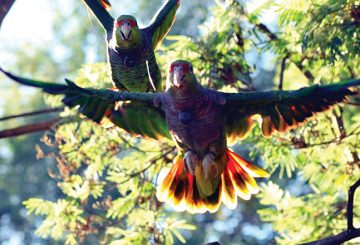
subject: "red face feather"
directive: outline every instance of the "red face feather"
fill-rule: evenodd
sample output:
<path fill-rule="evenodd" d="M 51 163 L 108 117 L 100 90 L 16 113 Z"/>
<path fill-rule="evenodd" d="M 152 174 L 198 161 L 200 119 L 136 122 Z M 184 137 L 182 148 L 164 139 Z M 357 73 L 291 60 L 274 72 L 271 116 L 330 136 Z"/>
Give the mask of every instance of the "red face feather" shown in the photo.
<path fill-rule="evenodd" d="M 136 25 L 136 21 L 135 21 L 131 19 L 129 20 L 131 28 L 134 28 Z"/>
<path fill-rule="evenodd" d="M 128 21 L 130 25 L 131 28 L 134 28 L 136 25 L 136 21 L 132 19 L 121 19 L 123 20 L 119 20 L 117 23 L 117 27 L 121 27 L 124 21 Z"/>
<path fill-rule="evenodd" d="M 190 64 L 186 63 L 181 63 L 179 64 L 172 64 L 170 67 L 170 68 L 169 72 L 172 73 L 173 73 L 175 67 L 177 67 L 181 66 L 183 68 L 183 72 L 186 73 L 190 73 L 188 72 L 192 71 L 192 68 Z"/>

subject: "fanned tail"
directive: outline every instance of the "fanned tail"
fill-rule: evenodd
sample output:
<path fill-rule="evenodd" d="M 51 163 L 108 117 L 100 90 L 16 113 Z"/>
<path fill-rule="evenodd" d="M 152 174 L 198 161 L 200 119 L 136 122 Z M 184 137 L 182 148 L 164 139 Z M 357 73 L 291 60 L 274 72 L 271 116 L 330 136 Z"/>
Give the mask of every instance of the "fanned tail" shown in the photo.
<path fill-rule="evenodd" d="M 182 211 L 186 210 L 191 213 L 203 213 L 207 211 L 212 213 L 217 211 L 219 208 L 222 201 L 227 208 L 234 209 L 237 205 L 237 196 L 241 197 L 242 199 L 249 200 L 252 194 L 258 193 L 259 189 L 254 177 L 267 177 L 268 173 L 262 169 L 253 165 L 235 153 L 229 150 L 226 150 L 227 163 L 220 177 L 220 181 L 214 193 L 206 197 L 201 197 L 201 196 L 196 183 L 196 177 L 186 171 L 184 162 L 181 156 L 177 156 L 174 160 L 174 164 L 158 188 L 157 193 L 159 201 L 169 203 L 177 211 Z"/>
<path fill-rule="evenodd" d="M 195 177 L 191 174 L 185 171 L 185 165 L 183 160 L 181 156 L 176 156 L 173 162 L 173 165 L 169 172 L 166 176 L 157 190 L 157 197 L 159 201 L 169 203 L 177 211 L 182 211 L 186 210 L 191 213 L 203 213 L 207 211 L 204 205 L 204 200 L 200 196 L 199 192 L 197 188 Z"/>
<path fill-rule="evenodd" d="M 259 188 L 256 181 L 255 181 L 254 177 L 268 177 L 268 173 L 264 170 L 252 164 L 227 148 L 226 154 L 228 161 L 225 169 L 221 176 L 223 185 L 222 192 L 222 201 L 228 208 L 233 209 L 237 206 L 237 196 L 245 200 L 249 200 L 252 194 L 256 194 L 259 192 Z"/>

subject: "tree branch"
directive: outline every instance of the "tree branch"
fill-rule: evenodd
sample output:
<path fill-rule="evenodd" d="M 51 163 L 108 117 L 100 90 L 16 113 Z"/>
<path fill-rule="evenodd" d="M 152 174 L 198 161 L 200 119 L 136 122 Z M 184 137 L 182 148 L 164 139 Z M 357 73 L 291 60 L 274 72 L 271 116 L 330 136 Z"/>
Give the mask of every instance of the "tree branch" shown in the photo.
<path fill-rule="evenodd" d="M 346 104 L 356 106 L 360 106 L 360 103 L 352 102 L 346 101 L 348 102 L 343 102 Z"/>
<path fill-rule="evenodd" d="M 25 134 L 38 132 L 48 130 L 50 129 L 57 123 L 61 120 L 61 118 L 57 118 L 51 120 L 38 123 L 32 124 L 27 125 L 1 131 L 0 132 L 0 139 L 5 138 L 13 137 L 23 135 Z"/>
<path fill-rule="evenodd" d="M 2 3 L 0 5 L 0 28 L 1 26 L 3 21 L 5 17 L 14 3 L 16 1 L 14 0 L 2 0 Z"/>
<path fill-rule="evenodd" d="M 337 111 L 333 111 L 333 116 L 335 117 L 339 132 L 340 132 L 340 139 L 344 138 L 346 135 L 346 131 L 342 117 L 343 113 L 343 109 L 340 107 L 339 106 L 340 114 L 339 116 L 336 112 Z"/>
<path fill-rule="evenodd" d="M 356 76 L 354 70 L 348 65 L 347 64 L 347 68 L 352 78 L 355 78 Z"/>
<path fill-rule="evenodd" d="M 277 35 L 273 33 L 269 30 L 267 26 L 261 23 L 260 24 L 256 24 L 255 26 L 264 33 L 267 34 L 267 35 L 271 41 L 275 41 L 279 39 L 278 38 Z"/>
<path fill-rule="evenodd" d="M 349 188 L 348 197 L 347 215 L 348 230 L 350 230 L 354 229 L 353 220 L 353 209 L 354 195 L 356 190 L 360 185 L 360 178 L 358 181 Z"/>
<path fill-rule="evenodd" d="M 354 136 L 360 136 L 360 133 L 354 133 L 356 132 L 349 134 L 348 134 L 342 138 L 338 137 L 335 138 L 331 140 L 319 142 L 320 143 L 315 143 L 311 144 L 303 141 L 292 141 L 290 145 L 295 147 L 293 148 L 295 149 L 304 149 L 319 146 L 327 145 L 335 143 L 339 143 L 342 140 L 349 137 Z M 284 146 L 288 146 L 290 144 L 283 144 Z M 284 141 L 286 141 L 285 139 Z"/>
<path fill-rule="evenodd" d="M 360 236 L 360 229 L 354 229 L 352 230 L 348 230 L 340 233 L 334 236 L 329 237 L 324 239 L 319 240 L 308 243 L 300 244 L 303 245 L 338 245 L 344 243 L 344 242 Z"/>
<path fill-rule="evenodd" d="M 285 52 L 286 57 L 290 58 L 290 59 L 298 68 L 308 79 L 309 81 L 313 82 L 314 80 L 315 79 L 313 74 L 309 71 L 304 69 L 304 67 L 301 62 L 293 61 L 295 60 L 291 59 L 291 52 L 286 47 Z M 279 39 L 276 34 L 272 33 L 267 26 L 261 23 L 260 24 L 256 24 L 255 27 L 256 27 L 262 32 L 268 36 L 271 41 L 279 41 Z"/>
<path fill-rule="evenodd" d="M 40 110 L 24 113 L 19 114 L 15 115 L 8 116 L 0 118 L 0 121 L 3 121 L 12 119 L 21 117 L 25 117 L 32 116 L 36 115 L 49 113 L 61 111 L 65 108 L 63 107 L 57 107 L 55 108 L 48 108 Z"/>
<path fill-rule="evenodd" d="M 286 66 L 286 61 L 288 57 L 289 56 L 285 56 L 282 60 L 281 66 L 280 77 L 279 86 L 279 90 L 282 90 L 283 88 L 283 84 L 284 74 Z"/>
<path fill-rule="evenodd" d="M 353 209 L 354 195 L 356 190 L 360 185 L 360 179 L 354 183 L 349 189 L 348 196 L 347 217 L 347 223 L 348 225 L 347 230 L 336 235 L 332 236 L 319 240 L 307 243 L 301 244 L 304 245 L 338 245 L 357 237 L 360 237 L 360 228 L 354 228 L 353 223 Z"/>
<path fill-rule="evenodd" d="M 171 147 L 167 147 L 164 149 L 162 149 L 163 151 L 165 150 L 165 152 L 161 152 L 160 156 L 155 157 L 151 159 L 148 161 L 146 161 L 150 163 L 145 167 L 145 168 L 136 172 L 128 174 L 128 178 L 125 180 L 115 184 L 117 185 L 122 184 L 127 182 L 132 178 L 137 176 L 142 173 L 143 173 L 156 163 L 158 161 L 165 157 L 169 154 L 175 150 L 175 147 L 169 146 Z"/>

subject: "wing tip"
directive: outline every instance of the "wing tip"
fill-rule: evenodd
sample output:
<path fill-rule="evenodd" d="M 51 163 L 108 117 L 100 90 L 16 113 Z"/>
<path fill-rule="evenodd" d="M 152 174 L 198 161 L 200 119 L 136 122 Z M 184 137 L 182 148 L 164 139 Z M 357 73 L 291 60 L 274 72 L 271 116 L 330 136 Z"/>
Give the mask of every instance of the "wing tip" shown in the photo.
<path fill-rule="evenodd" d="M 105 0 L 101 0 L 101 2 L 100 0 L 101 4 L 104 8 L 104 9 L 108 11 L 111 10 L 112 7 L 109 1 Z"/>

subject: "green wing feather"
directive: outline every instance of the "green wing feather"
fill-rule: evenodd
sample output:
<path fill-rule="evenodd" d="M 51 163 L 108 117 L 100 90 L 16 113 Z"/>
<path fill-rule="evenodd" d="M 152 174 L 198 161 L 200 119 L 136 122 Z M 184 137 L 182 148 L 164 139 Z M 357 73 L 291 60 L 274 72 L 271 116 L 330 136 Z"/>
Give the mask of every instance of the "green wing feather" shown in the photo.
<path fill-rule="evenodd" d="M 264 135 L 268 136 L 275 131 L 283 132 L 291 128 L 296 127 L 318 112 L 324 111 L 330 108 L 331 106 L 346 100 L 348 96 L 356 94 L 350 87 L 360 86 L 360 79 L 351 81 L 322 86 L 317 85 L 293 91 L 247 92 L 249 93 L 225 93 L 223 94 L 226 99 L 227 121 L 227 133 L 230 138 L 239 137 L 244 138 L 252 128 L 252 121 L 251 116 L 255 114 L 259 114 L 263 118 L 261 127 Z"/>
<path fill-rule="evenodd" d="M 162 41 L 170 30 L 175 20 L 176 16 L 177 9 L 179 8 L 180 4 L 180 0 L 168 0 L 160 9 L 154 17 L 148 27 L 144 29 L 147 32 L 151 35 L 153 48 L 155 50 L 156 48 Z"/>
<path fill-rule="evenodd" d="M 90 89 L 82 88 L 67 79 L 65 84 L 58 84 L 45 82 L 19 77 L 0 69 L 3 73 L 13 80 L 24 85 L 40 88 L 47 93 L 58 95 L 64 95 L 62 102 L 71 108 L 79 106 L 78 111 L 85 116 L 95 122 L 100 123 L 105 119 L 109 120 L 116 126 L 124 129 L 130 133 L 144 136 L 156 139 L 167 138 L 171 139 L 163 110 L 153 107 L 154 94 L 146 93 L 138 93 L 142 100 L 135 102 L 123 102 L 119 104 L 118 100 L 127 100 L 117 96 L 124 94 L 129 95 L 133 93 L 119 93 L 114 91 L 103 89 Z"/>
<path fill-rule="evenodd" d="M 137 134 L 159 140 L 159 139 L 166 138 L 171 139 L 171 135 L 170 135 L 163 111 L 160 110 L 154 107 L 145 106 L 142 104 L 135 102 L 126 102 L 121 105 L 121 107 L 113 110 L 108 117 L 112 123 L 113 123 L 117 126 L 122 128 L 129 132 Z"/>
<path fill-rule="evenodd" d="M 108 1 L 102 0 L 81 0 L 94 14 L 100 23 L 106 31 L 107 32 L 108 40 L 111 39 L 112 31 L 113 31 L 114 19 L 109 13 L 106 9 L 106 8 L 110 7 L 110 5 Z"/>

